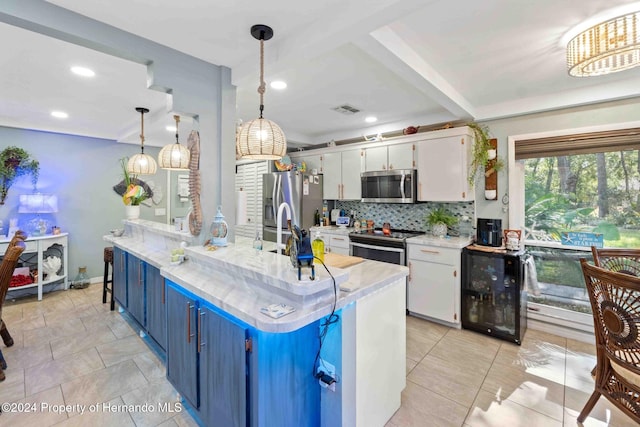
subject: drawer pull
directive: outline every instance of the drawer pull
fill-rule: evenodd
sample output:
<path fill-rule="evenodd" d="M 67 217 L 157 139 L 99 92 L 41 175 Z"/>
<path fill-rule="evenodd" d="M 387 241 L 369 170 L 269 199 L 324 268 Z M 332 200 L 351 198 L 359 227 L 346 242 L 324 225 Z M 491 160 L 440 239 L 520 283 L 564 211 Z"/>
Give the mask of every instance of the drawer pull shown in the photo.
<path fill-rule="evenodd" d="M 194 335 L 195 334 L 191 334 L 191 317 L 190 312 L 191 314 L 191 309 L 195 307 L 194 306 L 187 302 L 187 343 L 191 343 L 191 339 Z"/>
<path fill-rule="evenodd" d="M 431 254 L 440 254 L 440 252 L 438 251 L 423 249 L 419 250 L 424 253 Z"/>
<path fill-rule="evenodd" d="M 334 240 L 344 241 L 346 239 L 338 237 L 333 237 Z"/>

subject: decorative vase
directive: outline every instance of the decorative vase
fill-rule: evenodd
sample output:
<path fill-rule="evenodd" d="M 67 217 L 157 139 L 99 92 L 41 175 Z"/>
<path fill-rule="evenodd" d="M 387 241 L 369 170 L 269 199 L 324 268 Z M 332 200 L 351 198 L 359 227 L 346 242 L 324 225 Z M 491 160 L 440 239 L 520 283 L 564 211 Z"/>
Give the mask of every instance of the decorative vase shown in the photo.
<path fill-rule="evenodd" d="M 210 232 L 212 237 L 212 244 L 215 246 L 227 246 L 227 240 L 228 226 L 221 211 L 221 206 L 219 206 L 215 217 L 212 223 Z"/>
<path fill-rule="evenodd" d="M 442 238 L 446 236 L 447 232 L 447 225 L 443 223 L 437 223 L 432 226 L 432 234 L 435 236 Z"/>
<path fill-rule="evenodd" d="M 126 205 L 125 208 L 126 219 L 138 219 L 140 215 L 140 206 L 138 205 Z"/>

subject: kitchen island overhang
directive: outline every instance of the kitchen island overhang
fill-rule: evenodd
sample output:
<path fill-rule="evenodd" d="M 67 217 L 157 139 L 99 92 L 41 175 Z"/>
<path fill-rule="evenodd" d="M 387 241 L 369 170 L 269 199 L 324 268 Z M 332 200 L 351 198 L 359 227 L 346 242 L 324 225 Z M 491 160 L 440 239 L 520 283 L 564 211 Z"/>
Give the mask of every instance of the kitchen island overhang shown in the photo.
<path fill-rule="evenodd" d="M 400 395 L 405 386 L 406 343 L 405 323 L 406 277 L 409 271 L 406 267 L 370 261 L 366 261 L 343 270 L 329 267 L 350 292 L 337 290 L 334 302 L 333 285 L 326 289 L 321 286 L 302 299 L 297 296 L 288 299 L 282 289 L 272 293 L 269 287 L 255 282 L 266 274 L 281 279 L 281 268 L 290 268 L 293 277 L 298 277 L 287 257 L 230 245 L 205 254 L 206 248 L 195 246 L 185 248 L 186 262 L 176 266 L 169 265 L 169 248 L 177 242 L 158 244 L 158 238 L 137 239 L 134 232 L 126 237 L 109 239 L 114 245 L 156 267 L 167 280 L 165 285 L 178 289 L 200 300 L 203 307 L 208 306 L 244 326 L 252 348 L 247 354 L 247 415 L 250 425 L 311 425 L 384 425 L 400 405 Z M 340 321 L 330 326 L 323 343 L 320 358 L 335 368 L 335 391 L 322 387 L 313 372 L 321 325 L 334 308 Z M 295 311 L 277 319 L 264 315 L 260 309 L 274 303 L 283 303 L 295 307 Z M 289 284 L 303 294 L 305 290 L 297 282 Z M 145 224 L 145 233 L 153 232 L 154 226 Z M 316 266 L 316 273 L 325 269 Z M 265 271 L 256 271 L 266 265 Z M 155 242 L 152 248 L 146 243 Z"/>

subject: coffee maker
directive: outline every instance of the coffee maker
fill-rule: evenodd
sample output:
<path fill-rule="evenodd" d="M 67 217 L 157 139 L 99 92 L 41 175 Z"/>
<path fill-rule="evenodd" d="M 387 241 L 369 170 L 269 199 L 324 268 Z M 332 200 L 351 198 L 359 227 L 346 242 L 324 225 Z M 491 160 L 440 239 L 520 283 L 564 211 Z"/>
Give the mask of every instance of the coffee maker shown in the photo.
<path fill-rule="evenodd" d="M 476 243 L 477 245 L 497 247 L 502 246 L 502 234 L 501 219 L 489 219 L 477 218 L 477 230 Z"/>

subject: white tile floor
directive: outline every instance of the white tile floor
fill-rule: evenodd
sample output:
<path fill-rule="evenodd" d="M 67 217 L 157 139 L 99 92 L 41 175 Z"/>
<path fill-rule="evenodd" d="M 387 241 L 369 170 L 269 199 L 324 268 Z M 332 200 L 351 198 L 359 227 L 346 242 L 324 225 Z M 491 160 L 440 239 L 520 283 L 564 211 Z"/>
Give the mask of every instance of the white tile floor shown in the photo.
<path fill-rule="evenodd" d="M 0 402 L 34 403 L 35 413 L 3 413 L 0 417 L 0 426 L 184 426 L 196 424 L 186 411 L 179 413 L 158 410 L 160 401 L 172 405 L 177 402 L 177 393 L 166 379 L 163 365 L 117 311 L 111 313 L 101 302 L 101 285 L 95 284 L 84 290 L 59 291 L 46 294 L 40 303 L 34 298 L 5 302 L 3 316 L 16 343 L 10 349 L 0 345 L 9 365 L 5 381 L 0 383 Z M 574 426 L 579 412 L 592 391 L 593 383 L 589 373 L 595 363 L 594 346 L 532 330 L 527 331 L 522 347 L 469 331 L 452 329 L 413 317 L 407 317 L 407 386 L 402 395 L 402 406 L 388 423 L 387 427 L 474 426 Z M 630 426 L 635 425 L 602 397 L 584 426 Z M 156 403 L 153 411 L 113 411 L 126 405 L 142 405 L 149 402 Z M 100 410 L 80 412 L 79 404 L 92 405 L 101 404 Z M 53 405 L 71 405 L 67 411 Z"/>

